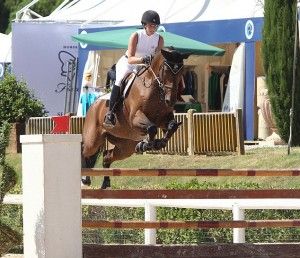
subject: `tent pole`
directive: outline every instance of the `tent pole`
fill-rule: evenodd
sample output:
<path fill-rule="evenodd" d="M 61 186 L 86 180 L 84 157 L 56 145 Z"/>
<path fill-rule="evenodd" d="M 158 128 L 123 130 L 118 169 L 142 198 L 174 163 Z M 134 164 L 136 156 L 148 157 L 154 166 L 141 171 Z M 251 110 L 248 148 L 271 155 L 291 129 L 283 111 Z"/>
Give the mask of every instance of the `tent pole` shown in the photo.
<path fill-rule="evenodd" d="M 290 153 L 290 151 L 292 143 L 292 134 L 293 126 L 294 108 L 294 100 L 295 88 L 296 70 L 297 58 L 298 40 L 298 6 L 299 0 L 296 1 L 296 5 L 295 26 L 295 32 L 294 49 L 293 68 L 293 72 L 292 91 L 292 96 L 291 94 L 292 102 L 290 112 L 289 117 L 290 115 L 290 133 L 288 143 L 288 156 Z"/>
<path fill-rule="evenodd" d="M 22 20 L 21 19 L 21 15 L 24 11 L 28 9 L 40 0 L 34 0 L 32 1 L 24 7 L 18 11 L 16 13 L 16 21 Z"/>

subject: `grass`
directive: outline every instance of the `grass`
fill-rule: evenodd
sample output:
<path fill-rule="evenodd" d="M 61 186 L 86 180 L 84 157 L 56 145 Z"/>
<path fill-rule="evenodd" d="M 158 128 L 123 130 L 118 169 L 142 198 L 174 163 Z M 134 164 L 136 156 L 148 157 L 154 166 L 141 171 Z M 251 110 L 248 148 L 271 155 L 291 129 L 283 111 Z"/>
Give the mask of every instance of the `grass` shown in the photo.
<path fill-rule="evenodd" d="M 244 169 L 269 169 L 292 168 L 296 169 L 300 168 L 300 147 L 291 148 L 291 154 L 287 155 L 287 147 L 275 147 L 273 148 L 255 148 L 247 150 L 245 155 L 228 155 L 218 156 L 214 155 L 210 156 L 200 155 L 191 156 L 175 155 L 156 155 L 152 154 L 134 155 L 124 160 L 112 163 L 112 168 L 221 168 Z M 214 182 L 219 184 L 234 183 L 251 182 L 260 184 L 263 188 L 300 188 L 300 177 L 219 177 L 211 178 L 197 177 L 198 181 Z M 156 188 L 163 187 L 171 182 L 185 182 L 190 181 L 193 177 L 112 177 L 112 187 L 121 188 L 137 188 L 146 187 Z M 17 171 L 21 180 L 21 154 L 7 154 L 7 160 Z M 93 180 L 93 186 L 98 187 L 102 178 L 97 178 Z M 96 165 L 97 167 L 101 167 L 102 158 L 100 157 Z"/>

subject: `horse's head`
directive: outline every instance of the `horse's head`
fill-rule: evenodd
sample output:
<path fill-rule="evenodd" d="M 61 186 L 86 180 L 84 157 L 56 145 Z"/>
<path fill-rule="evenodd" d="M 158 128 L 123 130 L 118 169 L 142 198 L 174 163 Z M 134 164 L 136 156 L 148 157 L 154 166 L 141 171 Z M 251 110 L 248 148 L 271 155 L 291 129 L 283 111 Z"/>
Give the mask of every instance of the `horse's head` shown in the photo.
<path fill-rule="evenodd" d="M 160 88 L 163 90 L 165 103 L 172 108 L 177 100 L 177 95 L 178 85 L 181 79 L 182 74 L 184 65 L 183 60 L 187 58 L 190 54 L 187 53 L 183 54 L 172 48 L 165 48 L 161 50 L 162 58 L 163 56 L 161 63 L 159 71 Z"/>

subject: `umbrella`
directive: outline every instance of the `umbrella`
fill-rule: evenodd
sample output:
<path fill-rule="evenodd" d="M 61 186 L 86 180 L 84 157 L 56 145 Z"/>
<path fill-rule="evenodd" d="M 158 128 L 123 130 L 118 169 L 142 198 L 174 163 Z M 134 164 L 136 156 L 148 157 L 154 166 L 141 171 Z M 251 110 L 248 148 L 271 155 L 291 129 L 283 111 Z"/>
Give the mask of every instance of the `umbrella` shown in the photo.
<path fill-rule="evenodd" d="M 124 29 L 116 29 L 98 32 L 83 34 L 72 36 L 73 40 L 77 41 L 77 42 L 91 45 L 114 49 L 127 49 L 128 45 L 128 41 L 130 36 L 138 28 L 126 28 Z M 225 52 L 223 49 L 213 46 L 185 37 L 173 33 L 158 31 L 158 32 L 164 39 L 165 47 L 169 47 L 172 46 L 176 49 L 181 52 L 188 52 L 197 55 L 218 56 L 222 56 Z"/>

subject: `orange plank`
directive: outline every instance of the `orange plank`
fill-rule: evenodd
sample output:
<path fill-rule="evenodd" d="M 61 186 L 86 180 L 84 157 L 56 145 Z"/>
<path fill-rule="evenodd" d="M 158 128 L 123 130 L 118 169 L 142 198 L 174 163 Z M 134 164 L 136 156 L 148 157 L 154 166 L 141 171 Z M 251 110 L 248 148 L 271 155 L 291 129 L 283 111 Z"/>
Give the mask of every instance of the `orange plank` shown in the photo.
<path fill-rule="evenodd" d="M 285 228 L 300 227 L 300 220 L 252 220 L 230 221 L 153 221 L 121 221 L 89 220 L 82 220 L 82 226 L 86 228 L 120 228 L 143 229 L 149 229 L 153 228 L 160 229 L 165 229 L 169 228 L 178 229 L 187 229 L 210 228 L 272 228 L 276 227 Z"/>
<path fill-rule="evenodd" d="M 276 169 L 268 170 L 260 169 L 262 170 L 248 169 L 132 169 L 128 168 L 124 169 L 117 169 L 113 168 L 109 169 L 101 168 L 82 168 L 82 176 L 144 176 L 142 177 L 149 176 L 203 176 L 207 177 L 214 176 L 246 176 L 244 177 L 253 176 L 300 176 L 300 169 Z"/>

